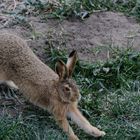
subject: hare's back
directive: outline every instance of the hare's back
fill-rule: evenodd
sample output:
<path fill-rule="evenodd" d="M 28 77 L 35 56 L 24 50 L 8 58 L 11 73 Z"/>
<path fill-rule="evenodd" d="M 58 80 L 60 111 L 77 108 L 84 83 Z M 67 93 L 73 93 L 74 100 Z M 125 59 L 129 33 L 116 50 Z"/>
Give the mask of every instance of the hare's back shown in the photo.
<path fill-rule="evenodd" d="M 19 55 L 20 53 L 20 56 L 23 52 L 25 53 L 26 51 L 26 54 L 28 49 L 29 51 L 29 48 L 26 43 L 26 41 L 25 41 L 21 38 L 15 35 L 7 33 L 1 33 L 0 36 L 0 54 L 1 56 L 5 56 L 10 55 L 8 56 L 14 57 L 14 55 Z"/>
<path fill-rule="evenodd" d="M 32 81 L 36 81 L 40 79 L 40 81 L 44 81 L 50 79 L 56 79 L 58 78 L 57 74 L 40 60 L 38 58 L 28 46 L 25 40 L 17 36 L 12 34 L 4 33 L 5 34 L 0 34 L 0 66 L 2 66 L 2 67 L 10 70 L 13 72 L 8 72 L 9 77 L 12 77 L 11 73 L 15 73 L 23 78 L 29 79 Z"/>

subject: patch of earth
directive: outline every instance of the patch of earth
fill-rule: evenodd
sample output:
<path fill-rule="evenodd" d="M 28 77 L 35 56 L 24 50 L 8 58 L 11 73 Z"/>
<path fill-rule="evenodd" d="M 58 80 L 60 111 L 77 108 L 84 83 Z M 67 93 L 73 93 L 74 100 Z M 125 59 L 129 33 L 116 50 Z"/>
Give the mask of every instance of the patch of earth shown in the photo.
<path fill-rule="evenodd" d="M 54 47 L 60 49 L 64 49 L 69 52 L 73 49 L 77 50 L 81 60 L 89 61 L 104 60 L 108 58 L 110 49 L 108 46 L 115 47 L 128 47 L 132 46 L 135 49 L 139 50 L 140 43 L 139 39 L 140 35 L 140 26 L 134 19 L 126 17 L 121 13 L 105 12 L 96 13 L 92 14 L 89 18 L 83 21 L 79 20 L 66 20 L 62 21 L 58 20 L 42 20 L 38 17 L 26 17 L 29 25 L 25 26 L 25 24 L 19 24 L 6 27 L 5 25 L 3 28 L 3 24 L 1 21 L 0 24 L 1 30 L 6 30 L 7 32 L 11 32 L 17 34 L 22 37 L 29 42 L 30 47 L 36 51 L 37 55 L 43 60 L 48 58 L 44 52 L 44 48 L 49 46 L 45 44 L 51 41 Z"/>

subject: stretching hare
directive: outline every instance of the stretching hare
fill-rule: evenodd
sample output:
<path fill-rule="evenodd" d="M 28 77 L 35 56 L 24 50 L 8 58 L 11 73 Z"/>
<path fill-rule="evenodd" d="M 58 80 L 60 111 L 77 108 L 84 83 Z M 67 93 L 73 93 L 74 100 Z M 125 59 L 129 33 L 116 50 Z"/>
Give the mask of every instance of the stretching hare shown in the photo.
<path fill-rule="evenodd" d="M 79 101 L 80 95 L 79 90 L 74 80 L 70 79 L 77 60 L 77 55 L 76 51 L 72 51 L 69 56 L 68 60 L 66 64 L 61 60 L 56 63 L 56 69 L 55 67 L 56 73 L 50 68 L 38 59 L 37 57 L 28 46 L 25 41 L 17 36 L 8 33 L 4 33 L 0 35 L 0 83 L 5 83 L 9 86 L 13 88 L 19 88 L 27 99 L 34 104 L 42 108 L 46 109 L 53 114 L 60 127 L 67 133 L 69 140 L 78 140 L 78 137 L 74 133 L 68 122 L 67 117 L 71 118 L 77 125 L 87 133 L 95 137 L 100 137 L 105 135 L 105 132 L 98 129 L 90 124 L 84 117 L 80 112 L 77 107 L 78 99 Z"/>

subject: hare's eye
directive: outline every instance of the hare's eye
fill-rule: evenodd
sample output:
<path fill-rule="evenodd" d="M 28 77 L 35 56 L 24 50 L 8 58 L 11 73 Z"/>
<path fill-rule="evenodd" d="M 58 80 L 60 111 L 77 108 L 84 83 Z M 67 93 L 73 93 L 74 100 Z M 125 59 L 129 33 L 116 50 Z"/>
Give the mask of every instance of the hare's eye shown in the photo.
<path fill-rule="evenodd" d="M 66 86 L 65 89 L 66 91 L 70 91 L 70 88 Z"/>

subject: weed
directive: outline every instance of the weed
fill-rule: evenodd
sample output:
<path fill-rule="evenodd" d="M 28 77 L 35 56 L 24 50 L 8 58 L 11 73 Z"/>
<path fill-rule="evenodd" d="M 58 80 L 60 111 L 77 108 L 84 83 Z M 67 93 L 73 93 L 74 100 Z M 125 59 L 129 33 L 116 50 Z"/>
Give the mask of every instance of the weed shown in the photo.
<path fill-rule="evenodd" d="M 4 12 L 11 15 L 12 16 L 21 20 L 23 20 L 25 16 L 32 15 L 39 15 L 46 19 L 51 18 L 56 18 L 63 19 L 73 17 L 79 18 L 83 20 L 88 17 L 91 13 L 103 11 L 113 11 L 122 12 L 128 15 L 132 15 L 139 19 L 139 10 L 140 4 L 138 0 L 95 0 L 59 0 L 57 7 L 55 3 L 42 2 L 44 1 L 38 0 L 24 0 L 24 1 L 18 4 L 14 10 L 10 11 L 6 9 L 5 10 Z"/>
<path fill-rule="evenodd" d="M 128 15 L 130 15 L 132 12 L 133 10 L 133 15 L 136 15 L 134 16 L 139 17 L 139 2 L 135 0 L 122 1 L 118 0 L 75 0 L 71 1 L 67 0 L 60 0 L 61 6 L 56 8 L 51 11 L 51 15 L 53 15 L 52 17 L 62 18 L 75 17 L 73 16 L 80 17 L 82 19 L 84 19 L 89 16 L 90 13 L 93 13 L 97 11 L 114 11 L 123 12 Z"/>

